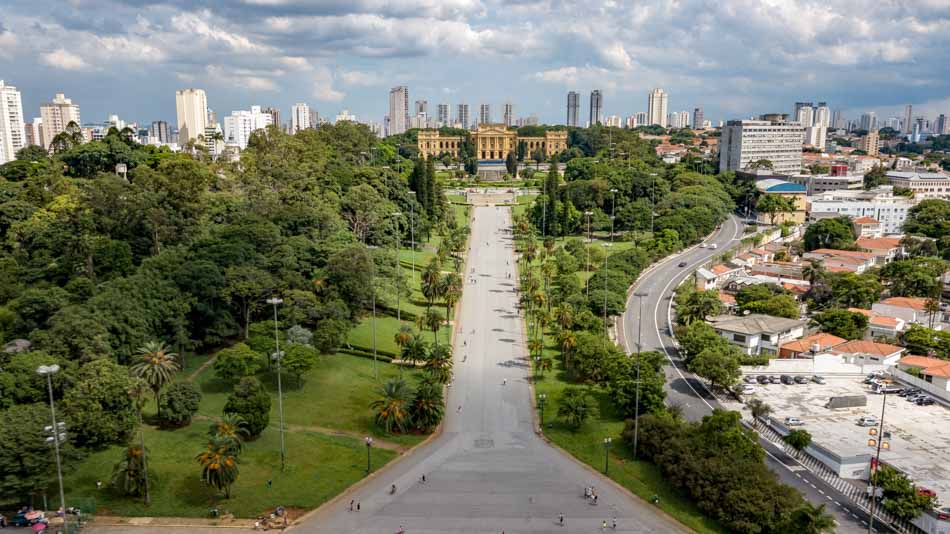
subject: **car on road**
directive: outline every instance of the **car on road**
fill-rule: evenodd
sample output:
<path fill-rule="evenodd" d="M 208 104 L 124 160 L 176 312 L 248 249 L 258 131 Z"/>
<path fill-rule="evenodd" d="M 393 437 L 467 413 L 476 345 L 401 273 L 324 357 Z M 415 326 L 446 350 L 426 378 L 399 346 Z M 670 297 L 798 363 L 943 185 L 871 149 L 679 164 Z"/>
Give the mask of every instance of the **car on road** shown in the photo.
<path fill-rule="evenodd" d="M 767 384 L 771 381 L 767 375 L 759 375 L 756 377 L 756 381 L 760 384 Z"/>
<path fill-rule="evenodd" d="M 907 388 L 897 394 L 901 397 L 906 397 L 915 395 L 921 392 L 919 391 L 921 390 L 914 388 Z"/>
<path fill-rule="evenodd" d="M 711 249 L 715 249 L 714 250 L 718 248 L 718 245 L 714 243 L 713 243 L 709 245 L 710 250 Z"/>
<path fill-rule="evenodd" d="M 793 381 L 797 384 L 807 384 L 809 381 L 807 377 L 803 376 L 795 376 Z"/>
<path fill-rule="evenodd" d="M 706 248 L 706 243 L 700 243 L 699 246 L 699 248 Z"/>
<path fill-rule="evenodd" d="M 806 422 L 797 417 L 785 417 L 784 422 L 785 426 L 791 427 L 794 426 L 804 426 Z"/>
<path fill-rule="evenodd" d="M 863 427 L 876 426 L 878 425 L 878 420 L 876 416 L 870 415 L 868 416 L 862 416 L 858 421 L 858 425 Z"/>
<path fill-rule="evenodd" d="M 927 396 L 923 396 L 918 398 L 915 402 L 917 405 L 922 406 L 926 406 L 935 404 L 935 400 L 931 397 Z"/>
<path fill-rule="evenodd" d="M 927 395 L 924 393 L 919 392 L 907 396 L 907 397 L 904 398 L 909 402 L 916 402 L 918 398 L 924 397 Z"/>
<path fill-rule="evenodd" d="M 937 493 L 933 490 L 925 487 L 918 486 L 916 489 L 918 495 L 929 497 L 937 497 Z"/>
<path fill-rule="evenodd" d="M 816 375 L 811 378 L 812 383 L 813 382 L 819 384 L 825 384 L 826 382 L 825 378 L 821 376 Z"/>
<path fill-rule="evenodd" d="M 685 261 L 681 261 L 680 263 L 679 261 L 678 267 L 682 268 L 687 266 L 687 262 Z"/>

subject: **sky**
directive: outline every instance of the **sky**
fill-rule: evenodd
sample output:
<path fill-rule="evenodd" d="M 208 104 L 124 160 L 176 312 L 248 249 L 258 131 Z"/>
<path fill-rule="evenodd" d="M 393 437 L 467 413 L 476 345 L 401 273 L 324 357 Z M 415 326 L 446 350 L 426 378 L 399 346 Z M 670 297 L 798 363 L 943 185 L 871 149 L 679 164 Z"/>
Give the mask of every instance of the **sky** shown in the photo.
<path fill-rule="evenodd" d="M 771 112 L 791 112 L 795 101 L 823 101 L 855 118 L 864 111 L 876 111 L 879 117 L 902 116 L 904 104 L 914 104 L 916 116 L 950 112 L 950 0 L 269 0 L 3 0 L 0 4 L 0 78 L 21 90 L 25 117 L 39 116 L 39 105 L 61 91 L 80 105 L 83 122 L 102 122 L 112 113 L 128 121 L 175 120 L 175 89 L 202 87 L 218 117 L 255 105 L 280 107 L 286 118 L 293 103 L 306 102 L 330 119 L 345 107 L 362 120 L 381 121 L 388 110 L 388 91 L 395 85 L 408 85 L 410 100 L 426 99 L 434 115 L 436 103 L 468 103 L 474 118 L 480 103 L 491 103 L 494 120 L 500 120 L 502 103 L 513 102 L 516 116 L 536 114 L 543 123 L 564 123 L 567 91 L 581 92 L 581 120 L 586 120 L 589 92 L 602 89 L 605 115 L 627 116 L 647 109 L 647 92 L 659 86 L 669 94 L 669 112 L 703 107 L 706 119 L 727 120 Z"/>

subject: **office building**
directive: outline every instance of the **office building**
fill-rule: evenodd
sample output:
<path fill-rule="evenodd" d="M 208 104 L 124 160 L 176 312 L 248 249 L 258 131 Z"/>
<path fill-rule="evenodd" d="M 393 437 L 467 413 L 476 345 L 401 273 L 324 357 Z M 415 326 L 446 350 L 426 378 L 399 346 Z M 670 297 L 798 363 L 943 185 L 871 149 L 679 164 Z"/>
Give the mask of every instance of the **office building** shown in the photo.
<path fill-rule="evenodd" d="M 787 177 L 785 181 L 805 186 L 807 196 L 815 195 L 831 191 L 846 190 L 859 190 L 863 189 L 863 174 L 857 173 L 848 174 L 847 170 L 841 174 L 798 174 Z"/>
<path fill-rule="evenodd" d="M 870 156 L 877 156 L 879 153 L 879 134 L 877 130 L 870 130 L 866 135 L 862 136 L 859 140 L 858 148 Z"/>
<path fill-rule="evenodd" d="M 469 106 L 468 104 L 460 103 L 457 107 L 455 119 L 455 126 L 458 128 L 463 128 L 465 129 L 470 128 L 471 125 L 470 121 Z"/>
<path fill-rule="evenodd" d="M 904 118 L 902 123 L 902 127 L 901 131 L 906 134 L 912 132 L 913 125 L 912 114 L 912 105 L 909 104 L 905 106 Z"/>
<path fill-rule="evenodd" d="M 679 112 L 674 112 L 672 115 L 676 117 L 677 128 L 690 128 L 690 113 L 686 110 Z"/>
<path fill-rule="evenodd" d="M 397 135 L 405 132 L 410 127 L 410 114 L 408 104 L 409 98 L 407 86 L 398 86 L 391 89 L 389 95 L 389 116 L 390 120 L 389 135 Z"/>
<path fill-rule="evenodd" d="M 0 164 L 14 160 L 18 151 L 27 146 L 27 141 L 22 110 L 21 94 L 14 86 L 5 84 L 3 80 L 0 80 Z"/>
<path fill-rule="evenodd" d="M 153 121 L 149 129 L 149 137 L 154 138 L 154 140 L 160 144 L 169 144 L 171 141 L 171 137 L 167 121 Z"/>
<path fill-rule="evenodd" d="M 698 130 L 704 128 L 704 119 L 703 112 L 702 108 L 696 107 L 698 108 L 694 108 L 693 117 L 692 128 Z"/>
<path fill-rule="evenodd" d="M 503 121 L 505 125 L 509 127 L 514 124 L 513 107 L 512 103 L 505 103 L 503 106 Z"/>
<path fill-rule="evenodd" d="M 479 107 L 478 125 L 484 125 L 491 124 L 491 113 L 489 104 L 481 104 Z"/>
<path fill-rule="evenodd" d="M 915 199 L 921 200 L 926 199 L 935 199 L 950 200 L 950 175 L 940 172 L 895 171 L 885 173 L 892 186 L 904 188 L 913 191 Z"/>
<path fill-rule="evenodd" d="M 589 125 L 593 126 L 596 124 L 601 124 L 603 121 L 603 99 L 601 91 L 598 89 L 592 91 L 590 95 L 589 108 Z"/>
<path fill-rule="evenodd" d="M 212 159 L 216 159 L 223 154 L 225 145 L 223 133 L 219 124 L 215 123 L 207 125 L 203 131 L 204 141 L 204 145 Z"/>
<path fill-rule="evenodd" d="M 875 112 L 868 112 L 861 115 L 859 126 L 859 130 L 869 131 L 877 129 L 877 120 Z"/>
<path fill-rule="evenodd" d="M 950 122 L 945 114 L 940 114 L 935 121 L 934 134 L 939 135 L 945 135 L 950 134 Z"/>
<path fill-rule="evenodd" d="M 791 175 L 801 172 L 802 148 L 804 129 L 799 123 L 785 120 L 785 114 L 765 115 L 761 120 L 732 120 L 727 122 L 722 131 L 720 143 L 720 172 L 749 170 L 752 164 L 764 160 L 771 162 L 773 172 L 781 174 Z"/>
<path fill-rule="evenodd" d="M 567 126 L 578 127 L 579 101 L 579 93 L 573 91 L 569 91 L 567 97 L 567 117 L 566 122 Z"/>
<path fill-rule="evenodd" d="M 848 216 L 853 218 L 870 217 L 880 222 L 884 234 L 900 234 L 909 210 L 918 203 L 919 199 L 893 195 L 893 186 L 882 186 L 871 190 L 836 190 L 818 194 L 809 198 L 810 210 L 810 218 L 814 220 L 822 218 L 840 216 Z"/>
<path fill-rule="evenodd" d="M 448 104 L 441 103 L 437 105 L 437 120 L 439 127 L 444 127 L 450 125 L 450 121 L 449 106 Z"/>
<path fill-rule="evenodd" d="M 648 102 L 647 120 L 649 125 L 657 125 L 667 127 L 667 120 L 668 96 L 661 88 L 656 88 L 649 93 Z"/>
<path fill-rule="evenodd" d="M 831 126 L 831 114 L 830 110 L 825 102 L 819 102 L 817 107 L 815 109 L 813 126 L 821 126 L 826 129 Z"/>
<path fill-rule="evenodd" d="M 842 110 L 834 110 L 832 117 L 832 129 L 847 129 L 848 122 Z"/>
<path fill-rule="evenodd" d="M 214 112 L 208 109 L 205 91 L 201 89 L 189 88 L 176 91 L 176 106 L 179 137 L 179 143 L 184 144 L 205 133 L 206 127 L 216 121 L 209 122 L 209 114 Z"/>
<path fill-rule="evenodd" d="M 620 116 L 615 115 L 607 116 L 603 122 L 605 126 L 611 127 L 615 127 L 619 128 L 622 127 L 622 120 Z"/>
<path fill-rule="evenodd" d="M 260 106 L 251 106 L 251 110 L 245 110 L 233 111 L 230 116 L 224 117 L 224 139 L 226 143 L 236 145 L 243 151 L 246 147 L 251 135 L 254 131 L 264 129 L 273 123 L 273 116 L 269 113 L 263 112 Z"/>
<path fill-rule="evenodd" d="M 291 114 L 290 133 L 293 134 L 301 130 L 315 127 L 311 120 L 311 111 L 309 105 L 305 103 L 297 103 L 291 107 Z"/>
<path fill-rule="evenodd" d="M 882 128 L 891 128 L 896 132 L 900 132 L 901 128 L 901 119 L 894 117 L 890 117 L 883 121 L 883 124 L 879 123 L 878 125 L 879 129 Z"/>
<path fill-rule="evenodd" d="M 54 137 L 58 134 L 66 130 L 67 125 L 74 122 L 77 126 L 81 124 L 80 115 L 80 110 L 78 104 L 73 104 L 71 100 L 65 97 L 63 93 L 57 93 L 52 101 L 41 105 L 41 114 L 43 131 L 42 136 L 44 143 L 44 148 L 49 148 Z"/>
<path fill-rule="evenodd" d="M 416 100 L 414 104 L 414 115 L 423 114 L 428 115 L 428 100 Z"/>

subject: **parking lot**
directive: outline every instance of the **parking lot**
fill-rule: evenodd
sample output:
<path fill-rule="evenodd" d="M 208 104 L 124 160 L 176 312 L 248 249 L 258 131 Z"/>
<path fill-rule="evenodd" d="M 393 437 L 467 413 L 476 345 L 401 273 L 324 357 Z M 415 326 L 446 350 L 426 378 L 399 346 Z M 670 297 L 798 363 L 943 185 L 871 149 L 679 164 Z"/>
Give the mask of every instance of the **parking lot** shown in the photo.
<path fill-rule="evenodd" d="M 825 376 L 826 384 L 813 383 L 789 385 L 779 384 L 755 385 L 756 392 L 746 398 L 759 397 L 773 408 L 772 417 L 780 421 L 788 417 L 798 417 L 804 421 L 804 427 L 813 437 L 813 441 L 843 456 L 875 453 L 868 445 L 868 428 L 857 425 L 858 418 L 867 415 L 881 416 L 883 396 L 872 393 L 859 377 L 833 378 Z M 942 502 L 950 502 L 950 410 L 941 405 L 919 406 L 896 395 L 888 394 L 884 417 L 884 432 L 891 432 L 890 450 L 882 451 L 881 459 L 905 472 L 920 486 L 936 491 Z M 832 409 L 824 407 L 831 396 L 863 395 L 867 397 L 867 407 Z"/>

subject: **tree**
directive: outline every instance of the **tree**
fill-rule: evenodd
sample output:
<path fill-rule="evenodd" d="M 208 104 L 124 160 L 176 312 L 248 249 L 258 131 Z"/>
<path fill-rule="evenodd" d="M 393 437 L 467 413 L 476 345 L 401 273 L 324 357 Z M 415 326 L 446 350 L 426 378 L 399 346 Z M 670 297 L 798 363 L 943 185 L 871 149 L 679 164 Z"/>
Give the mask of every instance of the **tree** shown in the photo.
<path fill-rule="evenodd" d="M 663 369 L 666 360 L 666 356 L 656 351 L 646 351 L 639 354 L 640 361 L 639 386 L 639 414 L 657 413 L 663 410 L 665 406 L 665 377 Z M 634 417 L 637 413 L 637 356 L 629 357 L 622 354 L 620 358 L 612 358 L 608 363 L 609 370 L 606 385 L 615 406 L 620 410 L 624 417 Z"/>
<path fill-rule="evenodd" d="M 812 317 L 812 321 L 823 331 L 842 338 L 852 340 L 862 339 L 868 324 L 868 317 L 863 314 L 842 309 L 833 309 L 816 314 Z"/>
<path fill-rule="evenodd" d="M 597 414 L 597 409 L 586 388 L 570 386 L 564 389 L 560 399 L 557 413 L 559 417 L 563 419 L 568 427 L 575 431 L 579 429 L 587 419 Z"/>
<path fill-rule="evenodd" d="M 433 339 L 436 346 L 438 346 L 438 332 L 445 320 L 441 313 L 434 309 L 430 309 L 425 312 L 423 319 L 425 324 L 433 333 Z"/>
<path fill-rule="evenodd" d="M 937 258 L 919 257 L 905 260 L 892 261 L 881 268 L 880 277 L 887 287 L 891 296 L 926 297 L 931 297 L 939 293 L 942 289 L 939 277 L 947 270 L 947 262 Z"/>
<path fill-rule="evenodd" d="M 425 358 L 425 372 L 428 378 L 435 383 L 442 384 L 448 383 L 451 379 L 453 363 L 451 348 L 449 345 L 435 345 Z"/>
<path fill-rule="evenodd" d="M 709 347 L 718 346 L 723 346 L 730 343 L 723 338 L 708 324 L 702 321 L 697 321 L 684 328 L 678 328 L 676 332 L 676 336 L 680 344 L 680 351 L 687 363 L 687 364 L 702 351 Z"/>
<path fill-rule="evenodd" d="M 920 235 L 936 239 L 950 235 L 950 201 L 938 199 L 923 199 L 908 211 L 907 217 L 902 229 L 908 234 Z"/>
<path fill-rule="evenodd" d="M 139 496 L 144 494 L 146 489 L 146 478 L 145 467 L 147 463 L 148 450 L 136 445 L 130 445 L 124 451 L 119 461 L 114 465 L 111 480 L 113 488 L 128 496 Z"/>
<path fill-rule="evenodd" d="M 0 501 L 11 503 L 23 501 L 25 497 L 45 492 L 55 478 L 56 468 L 55 459 L 46 440 L 47 434 L 43 428 L 51 423 L 49 406 L 42 403 L 15 405 L 5 410 L 0 410 L 0 428 L 4 429 L 0 434 L 0 473 L 4 473 L 0 480 Z M 69 440 L 61 443 L 61 453 L 64 458 L 75 458 L 75 452 Z M 73 463 L 65 460 L 64 467 L 69 468 Z"/>
<path fill-rule="evenodd" d="M 238 308 L 244 327 L 244 339 L 249 338 L 249 326 L 252 314 L 264 304 L 265 297 L 272 293 L 275 285 L 272 276 L 267 272 L 249 265 L 243 265 L 229 268 L 225 272 L 225 277 L 228 282 L 224 290 L 224 297 Z"/>
<path fill-rule="evenodd" d="M 313 346 L 322 354 L 331 354 L 336 352 L 345 342 L 347 334 L 350 328 L 350 324 L 344 320 L 329 318 L 320 321 L 317 325 L 313 333 Z"/>
<path fill-rule="evenodd" d="M 283 357 L 281 363 L 282 368 L 287 370 L 293 376 L 298 387 L 302 384 L 302 376 L 316 365 L 319 356 L 317 350 L 310 346 L 297 344 L 290 344 L 286 349 Z"/>
<path fill-rule="evenodd" d="M 937 497 L 919 493 L 916 487 L 907 476 L 891 467 L 883 464 L 872 474 L 872 479 L 876 486 L 881 488 L 883 496 L 883 506 L 888 512 L 901 519 L 912 520 L 922 513 L 933 508 Z"/>
<path fill-rule="evenodd" d="M 753 421 L 753 425 L 757 427 L 760 419 L 765 417 L 772 413 L 772 407 L 759 398 L 751 398 L 746 404 L 751 413 Z"/>
<path fill-rule="evenodd" d="M 236 381 L 246 377 L 252 376 L 258 372 L 262 368 L 264 364 L 262 356 L 244 343 L 237 343 L 231 347 L 221 350 L 217 355 L 213 365 L 215 372 L 219 378 L 229 381 Z"/>
<path fill-rule="evenodd" d="M 799 453 L 811 444 L 812 440 L 812 436 L 808 431 L 801 429 L 796 429 L 790 431 L 787 435 L 783 436 L 783 440 Z"/>
<path fill-rule="evenodd" d="M 196 460 L 202 467 L 202 481 L 219 490 L 224 490 L 226 499 L 230 499 L 230 488 L 237 479 L 239 474 L 238 459 L 230 441 L 219 438 L 213 438 L 207 443 L 206 450 L 196 455 Z"/>
<path fill-rule="evenodd" d="M 889 180 L 886 175 L 886 170 L 883 166 L 877 165 L 864 175 L 863 182 L 863 186 L 866 191 L 877 187 L 881 185 L 885 185 L 889 183 Z"/>
<path fill-rule="evenodd" d="M 130 370 L 133 375 L 145 381 L 154 393 L 159 417 L 161 417 L 161 410 L 160 393 L 162 389 L 171 379 L 174 374 L 181 368 L 176 360 L 177 354 L 169 350 L 162 342 L 150 341 L 138 349 L 139 360 L 131 366 Z"/>
<path fill-rule="evenodd" d="M 680 324 L 689 325 L 694 322 L 699 321 L 704 321 L 707 317 L 721 314 L 724 308 L 722 303 L 716 290 L 710 290 L 706 291 L 698 291 L 684 292 L 683 295 L 677 294 L 677 320 Z"/>
<path fill-rule="evenodd" d="M 208 434 L 211 439 L 222 439 L 230 442 L 231 448 L 238 453 L 242 451 L 244 442 L 250 437 L 247 423 L 243 418 L 238 415 L 225 413 L 221 419 L 211 424 Z"/>
<path fill-rule="evenodd" d="M 788 523 L 784 531 L 789 533 L 804 534 L 822 534 L 826 532 L 833 532 L 837 524 L 833 517 L 827 512 L 825 504 L 821 504 L 817 507 L 805 500 L 800 507 L 794 510 L 789 518 Z"/>
<path fill-rule="evenodd" d="M 545 161 L 545 156 L 543 150 L 539 147 L 532 152 L 532 158 L 536 163 L 536 169 L 538 169 L 541 162 Z"/>
<path fill-rule="evenodd" d="M 376 424 L 388 433 L 397 432 L 401 433 L 407 430 L 411 422 L 410 411 L 410 404 L 413 398 L 412 393 L 405 381 L 401 379 L 389 379 L 380 386 L 378 399 L 373 401 L 370 405 L 376 412 Z"/>
<path fill-rule="evenodd" d="M 756 204 L 756 211 L 769 215 L 770 224 L 774 226 L 778 216 L 787 213 L 794 213 L 796 207 L 793 199 L 786 196 L 774 194 L 765 194 L 760 197 Z"/>
<path fill-rule="evenodd" d="M 239 416 L 245 421 L 248 434 L 251 438 L 258 436 L 269 425 L 269 418 L 271 399 L 264 389 L 260 381 L 253 377 L 244 377 L 238 383 L 228 398 L 224 408 L 224 413 Z"/>
<path fill-rule="evenodd" d="M 517 177 L 517 173 L 518 163 L 514 151 L 509 151 L 505 161 L 506 169 L 509 175 L 513 177 Z"/>
<path fill-rule="evenodd" d="M 178 427 L 190 424 L 191 418 L 198 410 L 201 399 L 201 394 L 197 387 L 190 382 L 177 382 L 169 386 L 160 402 L 160 418 L 165 425 Z"/>
<path fill-rule="evenodd" d="M 822 219 L 808 226 L 804 235 L 804 246 L 806 251 L 810 251 L 823 248 L 850 250 L 854 248 L 855 238 L 854 231 L 850 220 L 846 215 L 833 218 Z"/>
<path fill-rule="evenodd" d="M 103 359 L 90 362 L 82 366 L 72 379 L 74 384 L 67 389 L 61 403 L 63 414 L 74 443 L 82 447 L 99 447 L 114 443 L 126 442 L 139 422 L 138 411 L 128 392 L 133 390 L 140 379 L 130 376 L 127 368 L 112 361 Z"/>
<path fill-rule="evenodd" d="M 424 380 L 418 384 L 410 409 L 410 417 L 415 427 L 422 432 L 428 432 L 435 428 L 440 422 L 444 415 L 444 404 L 441 384 L 434 383 Z"/>
<path fill-rule="evenodd" d="M 286 331 L 285 338 L 287 342 L 291 344 L 308 345 L 312 345 L 314 336 L 311 331 L 299 325 L 294 325 Z"/>
<path fill-rule="evenodd" d="M 707 347 L 689 361 L 689 369 L 699 376 L 709 380 L 712 387 L 730 388 L 737 383 L 741 374 L 739 363 L 739 353 L 738 348 L 730 344 Z"/>

